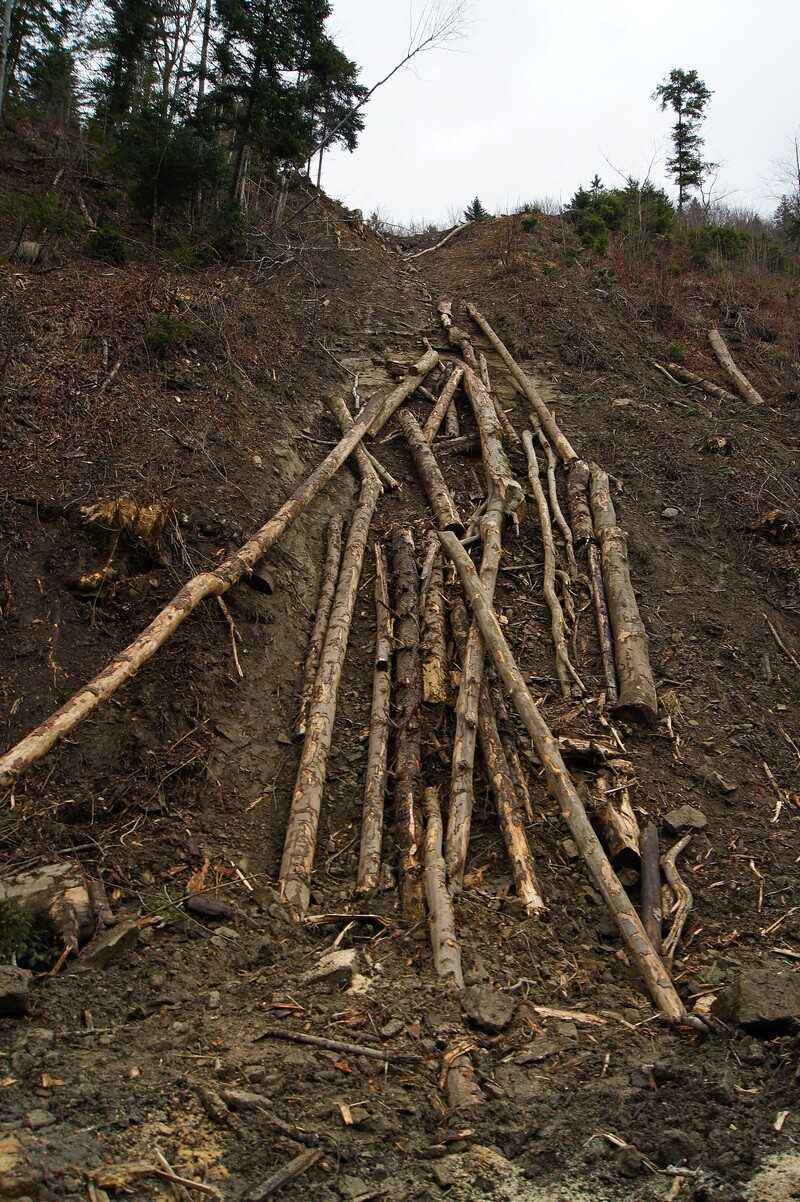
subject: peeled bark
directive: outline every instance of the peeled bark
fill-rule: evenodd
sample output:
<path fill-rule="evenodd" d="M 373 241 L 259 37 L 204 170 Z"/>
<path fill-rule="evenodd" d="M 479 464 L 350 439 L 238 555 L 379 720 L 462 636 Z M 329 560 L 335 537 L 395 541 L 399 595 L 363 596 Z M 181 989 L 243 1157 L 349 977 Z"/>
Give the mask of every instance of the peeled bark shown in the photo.
<path fill-rule="evenodd" d="M 431 532 L 435 553 L 432 560 L 428 579 L 423 591 L 422 613 L 423 621 L 422 645 L 423 651 L 422 666 L 423 700 L 429 704 L 451 704 L 452 698 L 448 667 L 445 606 L 443 599 L 443 578 L 440 548 L 435 534 Z"/>
<path fill-rule="evenodd" d="M 281 895 L 298 917 L 303 918 L 308 910 L 316 841 L 339 689 L 370 525 L 381 490 L 377 476 L 373 473 L 364 479 L 358 505 L 352 520 L 343 556 L 339 579 L 313 693 L 302 754 L 291 805 L 280 871 Z"/>
<path fill-rule="evenodd" d="M 483 589 L 467 553 L 452 533 L 442 532 L 439 536 L 444 549 L 456 567 L 481 628 L 485 643 L 514 705 L 530 735 L 545 771 L 549 792 L 558 803 L 565 821 L 593 880 L 615 918 L 633 961 L 639 969 L 655 1003 L 672 1022 L 687 1022 L 687 1014 L 665 967 L 653 948 L 637 914 L 612 868 L 588 819 L 582 802 L 569 775 L 554 738 L 533 699 L 505 639 L 490 600 Z"/>
<path fill-rule="evenodd" d="M 451 530 L 460 536 L 464 533 L 464 527 L 430 445 L 414 416 L 407 408 L 398 412 L 397 419 L 403 431 L 433 512 L 436 524 L 439 529 Z"/>
<path fill-rule="evenodd" d="M 394 797 L 398 847 L 400 851 L 400 894 L 403 916 L 409 927 L 424 920 L 425 910 L 422 877 L 423 818 L 422 811 L 422 775 L 420 735 L 421 676 L 418 579 L 414 544 L 410 529 L 400 529 L 395 532 L 392 543 L 395 625 L 395 673 L 396 677 L 395 744 L 396 748 Z"/>
<path fill-rule="evenodd" d="M 419 361 L 412 368 L 408 376 L 384 398 L 378 414 L 374 416 L 369 427 L 369 433 L 375 438 L 397 410 L 414 392 L 420 384 L 439 362 L 439 357 L 436 351 L 429 348 Z M 368 404 L 372 404 L 372 398 Z"/>
<path fill-rule="evenodd" d="M 759 405 L 764 403 L 763 399 L 747 378 L 736 365 L 722 336 L 718 330 L 712 327 L 709 331 L 709 341 L 721 365 L 727 372 L 734 384 L 739 395 L 750 405 Z"/>
<path fill-rule="evenodd" d="M 466 309 L 503 360 L 522 391 L 532 405 L 534 411 L 552 446 L 563 463 L 568 464 L 579 457 L 560 428 L 531 380 L 520 367 L 484 317 L 473 305 L 468 304 Z"/>
<path fill-rule="evenodd" d="M 649 640 L 639 612 L 630 576 L 625 532 L 617 525 L 615 510 L 611 499 L 607 473 L 593 465 L 591 473 L 590 500 L 595 531 L 600 545 L 603 580 L 614 639 L 615 660 L 619 695 L 613 710 L 622 717 L 655 726 L 658 716 L 658 701 L 649 656 Z"/>
<path fill-rule="evenodd" d="M 357 892 L 371 892 L 378 888 L 380 879 L 384 805 L 388 774 L 388 751 L 390 727 L 391 671 L 392 649 L 392 617 L 389 601 L 385 557 L 380 544 L 376 543 L 374 548 L 376 573 L 375 582 L 376 632 L 370 729 L 365 780 L 360 852 L 357 881 Z"/>
<path fill-rule="evenodd" d="M 464 986 L 460 948 L 456 934 L 455 919 L 451 899 L 446 887 L 444 859 L 442 853 L 442 821 L 437 788 L 429 787 L 424 790 L 423 804 L 426 823 L 424 849 L 424 878 L 429 917 L 429 923 L 433 957 L 437 975 L 443 978 L 451 977 L 454 988 L 460 989 Z"/>
<path fill-rule="evenodd" d="M 334 514 L 328 524 L 327 548 L 320 593 L 305 663 L 299 713 L 296 725 L 296 735 L 301 737 L 305 734 L 308 714 L 322 649 L 333 603 L 340 568 L 343 524 L 342 514 Z"/>
<path fill-rule="evenodd" d="M 663 913 L 662 909 L 658 830 L 655 824 L 650 821 L 643 829 L 640 840 L 641 858 L 641 908 L 643 925 L 656 952 L 661 954 Z"/>
<path fill-rule="evenodd" d="M 428 442 L 432 443 L 438 433 L 463 377 L 463 367 L 454 367 L 440 395 L 423 426 L 423 434 Z"/>
<path fill-rule="evenodd" d="M 349 432 L 263 527 L 235 553 L 214 570 L 202 573 L 187 582 L 141 634 L 109 663 L 104 670 L 27 736 L 0 758 L 0 787 L 9 787 L 18 776 L 47 753 L 54 745 L 92 713 L 146 662 L 204 599 L 222 595 L 248 574 L 329 481 L 363 437 L 382 407 L 383 398 L 375 397 L 370 400 Z"/>
<path fill-rule="evenodd" d="M 610 860 L 615 867 L 639 868 L 641 855 L 639 827 L 631 805 L 628 788 L 613 785 L 610 773 L 601 771 L 597 777 L 594 808 L 600 832 Z"/>

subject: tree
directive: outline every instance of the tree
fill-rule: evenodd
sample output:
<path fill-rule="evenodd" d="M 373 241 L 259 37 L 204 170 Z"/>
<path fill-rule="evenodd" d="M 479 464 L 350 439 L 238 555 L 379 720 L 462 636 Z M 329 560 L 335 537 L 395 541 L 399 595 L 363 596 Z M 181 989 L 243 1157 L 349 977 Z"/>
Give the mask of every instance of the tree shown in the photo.
<path fill-rule="evenodd" d="M 469 206 L 464 211 L 463 217 L 465 221 L 475 221 L 482 220 L 490 216 L 483 206 L 478 196 L 476 196 Z"/>
<path fill-rule="evenodd" d="M 705 115 L 704 111 L 712 93 L 694 70 L 687 71 L 677 68 L 672 70 L 666 80 L 657 86 L 652 98 L 660 103 L 661 112 L 670 107 L 678 118 L 672 130 L 673 154 L 667 161 L 667 168 L 678 188 L 678 212 L 682 213 L 684 204 L 691 189 L 700 187 L 704 176 L 714 165 L 702 160 L 703 140 L 699 132 L 699 126 Z"/>

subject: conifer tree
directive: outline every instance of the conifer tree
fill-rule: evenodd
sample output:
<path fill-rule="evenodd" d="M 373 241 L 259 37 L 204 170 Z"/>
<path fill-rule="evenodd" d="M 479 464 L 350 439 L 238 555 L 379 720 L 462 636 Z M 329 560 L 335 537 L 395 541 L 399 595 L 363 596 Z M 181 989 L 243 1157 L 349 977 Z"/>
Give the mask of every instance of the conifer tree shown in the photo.
<path fill-rule="evenodd" d="M 699 132 L 700 122 L 704 119 L 706 106 L 712 94 L 695 70 L 687 71 L 678 68 L 672 70 L 667 78 L 656 89 L 652 97 L 660 104 L 661 111 L 671 108 L 678 118 L 672 130 L 673 154 L 667 161 L 667 168 L 678 188 L 678 213 L 682 212 L 689 191 L 700 186 L 704 176 L 714 165 L 702 160 L 703 140 Z"/>

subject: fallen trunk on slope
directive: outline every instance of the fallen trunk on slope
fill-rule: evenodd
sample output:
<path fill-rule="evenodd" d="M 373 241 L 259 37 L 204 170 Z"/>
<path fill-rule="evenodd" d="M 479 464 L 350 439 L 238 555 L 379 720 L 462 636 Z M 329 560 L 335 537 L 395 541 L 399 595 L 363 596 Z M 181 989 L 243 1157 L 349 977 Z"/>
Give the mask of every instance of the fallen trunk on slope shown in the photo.
<path fill-rule="evenodd" d="M 320 592 L 305 663 L 299 713 L 296 725 L 296 735 L 301 738 L 305 734 L 308 714 L 322 649 L 333 603 L 340 568 L 343 521 L 341 514 L 333 514 L 328 525 L 327 547 Z"/>
<path fill-rule="evenodd" d="M 388 775 L 388 754 L 390 718 L 392 645 L 392 616 L 390 608 L 385 557 L 380 544 L 376 543 L 374 549 L 376 574 L 375 585 L 376 631 L 370 728 L 365 779 L 360 852 L 357 880 L 357 892 L 371 892 L 379 887 L 380 878 L 384 806 Z"/>
<path fill-rule="evenodd" d="M 423 699 L 426 704 L 451 704 L 452 698 L 448 666 L 446 619 L 443 595 L 443 577 L 440 548 L 435 533 L 431 532 L 430 537 L 433 541 L 429 548 L 433 553 L 427 582 L 423 587 L 422 612 L 423 623 L 422 640 L 422 665 Z"/>
<path fill-rule="evenodd" d="M 482 588 L 468 555 L 453 534 L 443 532 L 439 536 L 445 550 L 456 567 L 481 628 L 484 639 L 506 688 L 532 740 L 545 770 L 549 791 L 559 805 L 581 855 L 597 887 L 615 918 L 633 960 L 640 972 L 655 1003 L 668 1019 L 675 1022 L 689 1022 L 687 1014 L 664 965 L 652 947 L 638 916 L 612 868 L 588 819 L 582 802 L 571 780 L 554 738 L 533 699 L 511 653 L 489 599 Z"/>
<path fill-rule="evenodd" d="M 464 986 L 460 948 L 456 933 L 455 920 L 451 899 L 446 887 L 444 859 L 442 853 L 443 828 L 438 793 L 436 787 L 429 787 L 424 790 L 423 806 L 426 823 L 424 842 L 424 878 L 429 917 L 429 923 L 433 957 L 437 975 L 443 978 L 451 977 L 455 988 L 460 990 Z"/>
<path fill-rule="evenodd" d="M 709 331 L 709 341 L 721 365 L 729 375 L 741 397 L 750 405 L 759 405 L 764 403 L 763 399 L 747 378 L 736 365 L 722 336 L 716 328 L 712 327 Z"/>
<path fill-rule="evenodd" d="M 423 434 L 428 442 L 432 443 L 438 433 L 463 377 L 463 367 L 454 367 L 440 395 L 423 426 Z"/>
<path fill-rule="evenodd" d="M 464 527 L 453 500 L 430 445 L 414 415 L 405 408 L 397 414 L 397 419 L 402 429 L 433 512 L 436 524 L 439 529 L 451 530 L 459 536 L 463 535 Z"/>
<path fill-rule="evenodd" d="M 643 829 L 640 840 L 641 860 L 641 908 L 643 925 L 656 952 L 661 955 L 663 914 L 662 905 L 658 830 L 655 823 L 650 822 Z"/>
<path fill-rule="evenodd" d="M 671 362 L 667 365 L 667 372 L 682 384 L 697 387 L 707 394 L 721 401 L 731 402 L 736 400 L 734 394 L 678 364 Z"/>
<path fill-rule="evenodd" d="M 639 827 L 631 805 L 629 791 L 625 784 L 613 783 L 609 772 L 601 771 L 596 781 L 594 807 L 598 825 L 611 862 L 616 867 L 639 868 L 641 856 Z"/>
<path fill-rule="evenodd" d="M 567 493 L 574 544 L 585 550 L 589 572 L 589 577 L 606 688 L 607 703 L 613 708 L 617 701 L 618 687 L 610 620 L 603 581 L 599 550 L 595 538 L 594 525 L 589 504 L 589 484 L 591 473 L 588 463 L 575 459 L 570 465 L 567 481 Z"/>
<path fill-rule="evenodd" d="M 9 787 L 19 775 L 41 758 L 63 737 L 74 729 L 106 700 L 149 659 L 204 599 L 222 595 L 248 574 L 269 549 L 273 546 L 328 482 L 362 439 L 376 417 L 380 416 L 384 400 L 375 396 L 364 408 L 352 428 L 266 524 L 235 553 L 214 570 L 202 573 L 187 582 L 141 634 L 109 663 L 100 674 L 81 689 L 34 730 L 0 758 L 0 787 Z"/>
<path fill-rule="evenodd" d="M 396 490 L 400 488 L 399 482 L 384 467 L 376 457 L 360 443 L 353 452 L 359 472 L 363 476 L 366 470 L 365 466 L 367 462 L 376 473 L 384 486 L 390 490 Z M 333 393 L 324 398 L 327 405 L 340 427 L 343 435 L 352 427 L 354 420 L 344 399 L 340 395 Z"/>
<path fill-rule="evenodd" d="M 419 361 L 415 364 L 405 379 L 383 399 L 378 414 L 372 418 L 369 428 L 369 433 L 375 438 L 400 406 L 412 395 L 419 385 L 439 362 L 439 357 L 436 351 L 429 348 Z M 368 404 L 372 404 L 373 397 Z"/>

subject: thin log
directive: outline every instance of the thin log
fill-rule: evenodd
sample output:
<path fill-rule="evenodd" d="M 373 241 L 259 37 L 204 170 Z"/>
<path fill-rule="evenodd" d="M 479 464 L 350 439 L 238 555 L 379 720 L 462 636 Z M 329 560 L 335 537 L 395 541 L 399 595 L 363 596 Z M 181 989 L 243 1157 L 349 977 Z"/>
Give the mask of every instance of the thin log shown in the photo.
<path fill-rule="evenodd" d="M 372 472 L 363 481 L 359 501 L 348 534 L 334 600 L 314 688 L 304 743 L 289 815 L 280 872 L 281 895 L 297 917 L 303 918 L 308 910 L 317 834 L 340 683 L 370 526 L 381 490 L 377 476 Z"/>
<path fill-rule="evenodd" d="M 557 673 L 563 697 L 569 698 L 576 690 L 579 696 L 587 692 L 569 657 L 566 624 L 563 611 L 556 592 L 556 554 L 548 502 L 539 477 L 539 465 L 531 434 L 527 429 L 523 434 L 523 443 L 528 463 L 530 484 L 538 510 L 544 557 L 543 580 L 543 590 L 551 615 L 551 631 L 555 652 Z"/>
<path fill-rule="evenodd" d="M 452 229 L 438 242 L 433 246 L 405 255 L 404 258 L 409 261 L 433 252 L 439 249 L 448 243 L 448 242 L 473 224 L 473 222 L 469 221 L 456 226 Z"/>
<path fill-rule="evenodd" d="M 340 568 L 343 525 L 342 515 L 337 513 L 329 519 L 327 535 L 327 546 L 320 592 L 304 668 L 300 707 L 295 731 L 297 738 L 305 735 L 312 695 L 323 645 L 333 603 Z"/>
<path fill-rule="evenodd" d="M 397 413 L 397 419 L 403 431 L 430 504 L 437 527 L 441 529 L 451 530 L 460 536 L 464 534 L 464 527 L 430 445 L 414 415 L 406 408 Z"/>
<path fill-rule="evenodd" d="M 388 774 L 388 751 L 390 727 L 391 672 L 393 643 L 392 634 L 393 621 L 389 601 L 385 556 L 380 544 L 376 542 L 374 548 L 376 576 L 375 583 L 376 631 L 370 729 L 366 767 L 360 851 L 356 890 L 360 893 L 375 891 L 379 886 L 380 880 L 384 806 Z"/>
<path fill-rule="evenodd" d="M 496 716 L 502 744 L 518 798 L 523 808 L 527 821 L 532 822 L 534 818 L 534 811 L 526 773 L 522 763 L 504 697 L 495 676 L 490 686 L 490 700 Z"/>
<path fill-rule="evenodd" d="M 443 597 L 443 576 L 440 547 L 435 532 L 430 532 L 429 553 L 434 552 L 426 585 L 423 589 L 422 610 L 422 672 L 423 700 L 428 704 L 449 704 L 453 701 L 448 669 L 446 618 Z"/>
<path fill-rule="evenodd" d="M 422 873 L 423 820 L 422 807 L 422 772 L 420 737 L 421 673 L 418 578 L 413 537 L 409 529 L 397 529 L 392 540 L 392 555 L 395 621 L 395 657 L 396 695 L 395 742 L 396 749 L 394 802 L 398 844 L 400 852 L 400 894 L 403 917 L 410 927 L 424 920 L 425 909 Z"/>
<path fill-rule="evenodd" d="M 452 398 L 446 412 L 445 419 L 445 435 L 452 442 L 461 438 L 461 430 L 456 406 L 455 402 L 455 398 Z"/>
<path fill-rule="evenodd" d="M 466 454 L 480 449 L 480 440 L 476 435 L 471 434 L 467 435 L 460 435 L 444 440 L 440 440 L 437 444 L 437 453 L 439 456 L 457 454 Z"/>
<path fill-rule="evenodd" d="M 612 868 L 591 825 L 550 730 L 539 711 L 509 648 L 491 603 L 481 585 L 468 554 L 452 534 L 443 531 L 438 535 L 447 554 L 455 565 L 482 631 L 483 638 L 512 701 L 530 736 L 545 770 L 549 792 L 558 803 L 565 821 L 593 880 L 618 924 L 620 931 L 656 1005 L 672 1022 L 688 1022 L 687 1013 L 663 964 L 651 945 L 637 914 Z"/>
<path fill-rule="evenodd" d="M 655 726 L 658 715 L 658 701 L 649 655 L 649 640 L 639 612 L 630 576 L 626 533 L 618 526 L 607 474 L 594 464 L 591 469 L 590 498 L 594 526 L 600 545 L 603 581 L 614 639 L 615 661 L 619 692 L 614 711 L 623 717 Z"/>
<path fill-rule="evenodd" d="M 681 838 L 661 859 L 661 865 L 666 879 L 675 898 L 675 903 L 670 931 L 663 944 L 662 954 L 667 963 L 671 964 L 687 919 L 693 904 L 692 892 L 682 879 L 677 869 L 677 858 L 688 845 L 693 835 L 689 833 Z"/>
<path fill-rule="evenodd" d="M 455 1111 L 479 1104 L 485 1100 L 485 1096 L 478 1083 L 470 1054 L 477 1046 L 474 1040 L 462 1036 L 450 1042 L 443 1055 L 439 1084 L 445 1095 L 449 1110 Z"/>
<path fill-rule="evenodd" d="M 595 784 L 594 809 L 601 835 L 611 862 L 616 867 L 639 868 L 641 856 L 639 827 L 631 805 L 629 791 L 625 785 L 615 785 L 609 772 L 601 770 Z"/>
<path fill-rule="evenodd" d="M 387 1049 L 317 1036 L 291 1030 L 284 1027 L 270 1026 L 261 1032 L 255 1039 L 274 1038 L 303 1044 L 349 1055 L 356 1055 L 388 1062 L 400 1062 L 423 1063 L 423 1057 L 414 1053 L 395 1052 Z"/>
<path fill-rule="evenodd" d="M 547 468 L 548 495 L 553 518 L 560 531 L 564 541 L 570 580 L 576 580 L 579 574 L 574 551 L 574 543 L 571 528 L 563 513 L 558 495 L 556 473 L 557 460 L 552 448 L 538 421 L 535 425 L 535 432 L 546 458 Z"/>
<path fill-rule="evenodd" d="M 755 406 L 764 403 L 763 399 L 748 379 L 737 366 L 720 332 L 713 326 L 708 332 L 709 342 L 721 365 L 728 374 L 733 382 L 739 395 L 748 403 Z"/>
<path fill-rule="evenodd" d="M 463 377 L 463 368 L 456 366 L 452 371 L 440 395 L 423 426 L 423 434 L 428 442 L 432 443 L 436 437 Z"/>
<path fill-rule="evenodd" d="M 519 447 L 520 439 L 503 408 L 499 398 L 492 390 L 486 356 L 481 352 L 478 357 L 479 371 L 481 380 L 487 392 L 491 395 L 497 417 L 501 425 L 504 436 L 512 446 Z"/>
<path fill-rule="evenodd" d="M 484 677 L 481 686 L 478 710 L 478 728 L 482 753 L 488 779 L 492 791 L 517 893 L 528 915 L 541 914 L 546 908 L 537 880 L 533 861 L 524 826 L 524 807 L 508 762 L 503 741 L 500 736 L 487 682 Z M 456 599 L 451 608 L 451 623 L 457 646 L 463 658 L 465 654 L 470 623 L 463 601 Z"/>
<path fill-rule="evenodd" d="M 400 488 L 400 484 L 388 471 L 372 453 L 361 444 L 353 451 L 360 475 L 364 475 L 364 460 L 368 462 L 374 470 L 384 486 L 390 490 L 396 490 Z M 354 420 L 344 399 L 338 393 L 332 393 L 324 397 L 324 401 L 339 424 L 342 434 L 346 433 L 352 426 Z"/>
<path fill-rule="evenodd" d="M 434 964 L 437 974 L 443 978 L 452 978 L 452 984 L 457 989 L 463 988 L 464 982 L 462 970 L 460 948 L 456 934 L 455 919 L 451 899 L 446 886 L 445 862 L 442 853 L 443 827 L 438 792 L 435 787 L 427 787 L 424 791 L 423 806 L 426 823 L 424 842 L 424 878 L 429 917 L 429 924 Z"/>
<path fill-rule="evenodd" d="M 641 860 L 641 903 L 642 919 L 645 930 L 656 952 L 660 954 L 662 947 L 662 932 L 663 916 L 661 894 L 661 883 L 659 861 L 659 843 L 657 826 L 649 821 L 642 831 L 640 840 Z"/>
<path fill-rule="evenodd" d="M 331 479 L 365 435 L 371 424 L 381 413 L 385 399 L 377 396 L 369 401 L 351 429 L 261 529 L 237 551 L 212 571 L 201 573 L 187 582 L 141 634 L 109 663 L 102 672 L 70 698 L 67 702 L 0 758 L 0 787 L 9 787 L 19 775 L 41 758 L 61 739 L 88 717 L 148 660 L 204 599 L 222 595 L 247 575 Z"/>
<path fill-rule="evenodd" d="M 532 406 L 537 418 L 554 450 L 565 465 L 578 458 L 577 454 L 560 428 L 532 381 L 515 360 L 488 322 L 472 304 L 467 304 L 467 311 L 485 335 L 505 363 L 509 371 Z"/>
<path fill-rule="evenodd" d="M 397 410 L 413 393 L 421 383 L 439 362 L 439 357 L 436 351 L 429 347 L 425 354 L 412 368 L 407 376 L 383 399 L 383 403 L 378 414 L 372 420 L 368 431 L 375 438 Z M 372 404 L 373 397 L 367 405 Z"/>
<path fill-rule="evenodd" d="M 263 1183 L 250 1189 L 245 1196 L 245 1202 L 264 1202 L 271 1197 L 280 1189 L 304 1174 L 326 1156 L 324 1150 L 311 1148 L 301 1153 L 285 1164 Z"/>
<path fill-rule="evenodd" d="M 666 366 L 669 374 L 681 384 L 697 387 L 707 394 L 721 401 L 729 402 L 736 401 L 734 394 L 678 364 L 671 362 Z"/>

